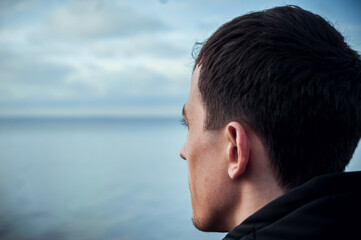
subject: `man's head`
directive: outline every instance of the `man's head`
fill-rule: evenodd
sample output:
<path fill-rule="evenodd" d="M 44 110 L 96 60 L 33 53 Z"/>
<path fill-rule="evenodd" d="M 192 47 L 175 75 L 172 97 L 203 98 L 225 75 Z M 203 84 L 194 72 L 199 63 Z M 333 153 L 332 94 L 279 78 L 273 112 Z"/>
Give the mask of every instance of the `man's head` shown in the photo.
<path fill-rule="evenodd" d="M 285 189 L 293 188 L 316 176 L 327 173 L 343 171 L 350 160 L 360 138 L 361 134 L 361 62 L 357 53 L 348 47 L 341 34 L 321 17 L 294 6 L 287 6 L 252 13 L 236 18 L 219 28 L 204 44 L 196 60 L 190 96 L 185 108 L 190 127 L 187 142 L 180 155 L 188 161 L 193 212 L 197 212 L 197 222 L 208 221 L 208 226 L 217 225 L 215 216 L 235 210 L 231 205 L 238 199 L 232 199 L 233 186 L 239 177 L 247 173 L 249 166 L 248 160 L 260 151 L 251 151 L 256 142 L 251 136 L 256 135 L 264 148 L 269 165 L 279 185 Z M 244 158 L 232 178 L 232 168 L 218 159 L 231 159 L 233 153 Z M 228 147 L 233 143 L 236 148 Z M 250 150 L 251 157 L 247 155 Z"/>

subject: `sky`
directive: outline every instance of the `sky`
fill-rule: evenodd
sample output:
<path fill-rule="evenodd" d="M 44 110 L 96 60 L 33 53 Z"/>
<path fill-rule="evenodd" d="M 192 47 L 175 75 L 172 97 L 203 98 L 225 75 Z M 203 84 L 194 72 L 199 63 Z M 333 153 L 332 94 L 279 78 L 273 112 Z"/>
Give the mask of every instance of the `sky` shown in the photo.
<path fill-rule="evenodd" d="M 179 116 L 183 105 L 187 99 L 194 60 L 191 53 L 194 43 L 204 41 L 222 24 L 242 14 L 281 5 L 294 4 L 325 17 L 343 34 L 351 47 L 361 53 L 361 1 L 353 0 L 301 0 L 297 1 L 247 0 L 214 0 L 204 1 L 178 0 L 119 0 L 68 0 L 0 0 L 0 117 L 51 116 Z"/>

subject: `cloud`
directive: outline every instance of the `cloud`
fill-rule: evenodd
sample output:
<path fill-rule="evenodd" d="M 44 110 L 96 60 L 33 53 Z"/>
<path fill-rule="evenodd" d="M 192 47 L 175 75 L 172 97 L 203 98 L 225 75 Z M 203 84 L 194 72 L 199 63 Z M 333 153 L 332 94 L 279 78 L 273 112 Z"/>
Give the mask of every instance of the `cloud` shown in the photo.
<path fill-rule="evenodd" d="M 2 114 L 9 113 L 53 112 L 57 109 L 62 109 L 61 112 L 72 111 L 74 105 L 91 112 L 93 106 L 103 109 L 121 108 L 131 112 L 139 108 L 142 113 L 145 106 L 154 107 L 168 106 L 168 111 L 173 106 L 185 98 L 187 90 L 183 83 L 189 77 L 184 75 L 184 55 L 188 53 L 167 26 L 155 17 L 149 17 L 145 12 L 141 13 L 128 6 L 105 3 L 94 1 L 86 2 L 76 1 L 57 6 L 49 6 L 48 19 L 43 11 L 37 7 L 13 5 L 13 12 L 17 12 L 18 16 L 15 20 L 7 22 L 5 28 L 0 28 L 0 43 L 3 50 L 0 51 L 0 107 Z M 29 16 L 33 21 L 18 21 L 24 18 L 22 14 Z"/>
<path fill-rule="evenodd" d="M 29 0 L 25 1 L 19 0 L 1 0 L 0 3 L 0 17 L 9 17 L 17 14 L 20 12 L 22 12 L 27 11 L 40 4 L 41 4 L 40 0 Z"/>
<path fill-rule="evenodd" d="M 59 88 L 63 83 L 63 79 L 72 71 L 72 67 L 52 63 L 43 59 L 28 55 L 21 55 L 8 51 L 0 51 L 0 93 L 1 91 L 0 99 L 1 103 L 6 102 L 23 100 L 26 101 L 30 99 L 41 99 L 54 98 L 61 95 Z M 53 86 L 59 86 L 56 88 Z"/>
<path fill-rule="evenodd" d="M 156 17 L 139 13 L 129 5 L 113 4 L 111 5 L 106 2 L 96 1 L 74 1 L 76 2 L 71 2 L 67 5 L 56 8 L 49 17 L 46 33 L 52 37 L 70 39 L 81 39 L 96 38 L 118 36 L 125 36 L 134 35 L 142 33 L 153 33 L 165 30 L 167 29 L 167 25 Z"/>
<path fill-rule="evenodd" d="M 143 56 L 153 57 L 154 61 L 161 59 L 172 59 L 188 57 L 190 53 L 189 47 L 185 47 L 180 44 L 179 45 L 179 41 L 173 41 L 170 39 L 165 40 L 165 37 L 159 37 L 159 38 L 141 35 L 131 37 L 94 41 L 90 45 L 91 50 L 93 54 L 99 57 L 112 57 L 116 56 L 124 58 L 132 58 L 136 57 Z"/>
<path fill-rule="evenodd" d="M 23 76 L 19 73 L 19 78 L 18 83 L 13 83 L 6 85 L 2 84 L 0 88 L 11 93 L 10 95 L 4 95 L 0 100 L 0 116 L 20 116 L 24 115 L 35 116 L 69 116 L 104 115 L 178 115 L 186 97 L 186 81 L 175 83 L 175 79 L 170 78 L 163 72 L 140 65 L 133 65 L 121 64 L 120 66 L 108 69 L 101 68 L 101 65 L 89 64 L 79 64 L 70 71 L 60 75 L 59 79 L 55 81 L 31 81 L 26 84 L 21 84 Z M 44 66 L 53 69 L 64 64 L 49 64 Z M 40 63 L 35 63 L 31 66 L 38 66 Z"/>
<path fill-rule="evenodd" d="M 144 108 L 150 107 L 149 111 L 155 107 L 158 113 L 166 106 L 168 113 L 175 106 L 183 104 L 188 88 L 188 76 L 184 76 L 180 60 L 171 60 L 167 59 L 155 61 L 152 57 L 148 58 L 136 57 L 128 61 L 117 57 L 99 58 L 87 54 L 83 55 L 69 54 L 52 58 L 46 55 L 38 56 L 19 55 L 10 51 L 0 51 L 0 77 L 1 81 L 0 90 L 0 107 L 2 114 L 25 113 L 34 112 L 34 114 L 44 111 L 52 114 L 57 110 L 65 113 L 67 108 L 72 114 L 77 111 L 84 112 L 85 108 L 88 113 L 109 113 L 116 110 L 132 112 L 138 111 L 145 112 Z"/>
<path fill-rule="evenodd" d="M 164 4 L 168 3 L 169 0 L 159 0 L 160 3 Z"/>
<path fill-rule="evenodd" d="M 10 83 L 15 85 L 19 84 L 24 85 L 37 84 L 46 85 L 52 82 L 58 82 L 66 76 L 72 69 L 68 66 L 64 66 L 56 64 L 40 59 L 34 59 L 34 56 L 23 55 L 19 55 L 8 52 L 0 52 L 0 78 L 2 84 L 6 83 Z"/>

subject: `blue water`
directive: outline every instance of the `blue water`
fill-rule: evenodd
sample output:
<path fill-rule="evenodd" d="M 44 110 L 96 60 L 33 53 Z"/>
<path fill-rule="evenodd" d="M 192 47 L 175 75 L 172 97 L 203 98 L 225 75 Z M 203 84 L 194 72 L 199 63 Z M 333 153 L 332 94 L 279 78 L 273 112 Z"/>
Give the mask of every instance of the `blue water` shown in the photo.
<path fill-rule="evenodd" d="M 224 234 L 212 234 L 199 232 L 192 226 L 190 199 L 188 187 L 186 162 L 180 159 L 179 150 L 186 136 L 186 130 L 178 124 L 178 119 L 138 119 L 48 120 L 13 120 L 0 121 L 0 239 L 213 239 L 220 239 Z"/>
<path fill-rule="evenodd" d="M 115 239 L 128 240 L 163 240 L 222 239 L 224 233 L 203 233 L 194 228 L 191 221 L 191 209 L 187 178 L 186 162 L 180 159 L 179 150 L 186 137 L 186 130 L 179 123 L 178 119 L 168 118 L 154 119 L 14 119 L 0 120 L 0 240 L 31 240 L 52 239 L 71 240 Z M 359 149 L 348 170 L 361 169 Z"/>

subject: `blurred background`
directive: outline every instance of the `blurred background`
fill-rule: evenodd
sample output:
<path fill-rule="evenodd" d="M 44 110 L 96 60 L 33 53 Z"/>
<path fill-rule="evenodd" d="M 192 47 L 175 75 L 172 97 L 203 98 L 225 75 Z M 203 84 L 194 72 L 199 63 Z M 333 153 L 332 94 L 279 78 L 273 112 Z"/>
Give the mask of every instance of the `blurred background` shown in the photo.
<path fill-rule="evenodd" d="M 68 0 L 0 0 L 0 240 L 70 239 L 141 239 L 145 240 L 180 239 L 222 239 L 225 233 L 205 233 L 197 231 L 192 224 L 190 199 L 188 187 L 186 162 L 180 159 L 179 151 L 186 137 L 186 129 L 179 124 L 182 107 L 187 99 L 194 60 L 191 56 L 193 43 L 207 39 L 219 26 L 235 17 L 249 12 L 286 4 L 295 4 L 321 15 L 331 22 L 345 37 L 350 46 L 361 52 L 361 3 L 356 0 L 301 0 L 297 1 L 257 0 L 250 1 L 236 0 L 183 1 L 169 0 L 126 1 Z M 361 149 L 358 148 L 347 170 L 361 170 Z"/>

